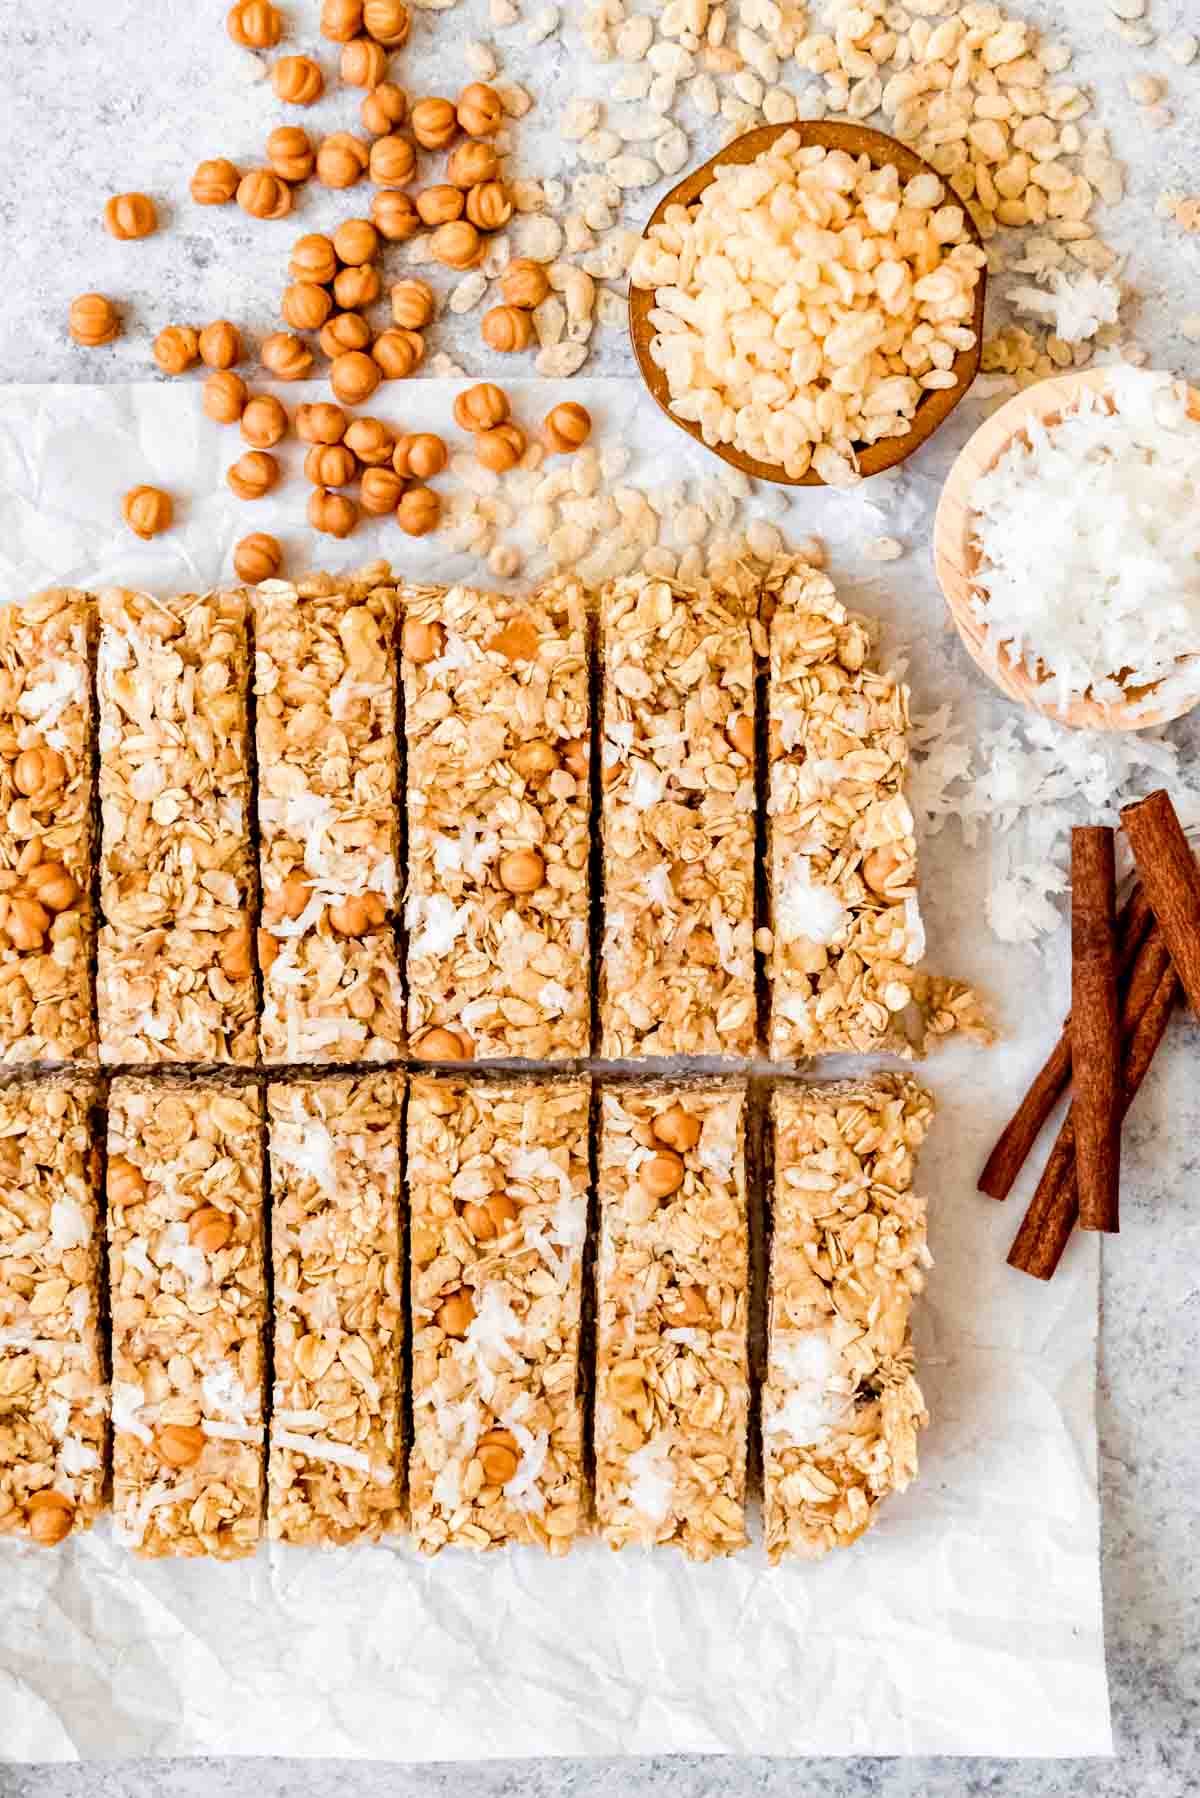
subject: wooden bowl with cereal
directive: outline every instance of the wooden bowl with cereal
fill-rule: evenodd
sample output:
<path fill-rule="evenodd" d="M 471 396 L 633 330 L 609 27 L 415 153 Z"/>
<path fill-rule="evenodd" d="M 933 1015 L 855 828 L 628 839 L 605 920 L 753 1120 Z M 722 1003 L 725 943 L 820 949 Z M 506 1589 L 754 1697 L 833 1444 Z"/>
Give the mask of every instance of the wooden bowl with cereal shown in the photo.
<path fill-rule="evenodd" d="M 846 485 L 904 463 L 941 425 L 971 386 L 980 363 L 987 272 L 981 236 L 970 214 L 935 171 L 908 147 L 880 132 L 852 123 L 802 121 L 757 128 L 732 142 L 673 188 L 654 209 L 635 258 L 629 297 L 630 333 L 640 372 L 652 397 L 673 422 L 713 453 L 754 478 L 785 485 Z M 674 285 L 685 258 L 668 249 L 680 207 L 698 220 L 706 208 L 701 199 L 726 170 L 746 168 L 761 161 L 769 182 L 760 198 L 776 210 L 777 237 L 753 266 L 762 301 L 768 280 L 798 289 L 773 330 L 787 322 L 790 343 L 766 347 L 764 367 L 746 372 L 746 317 L 740 321 L 733 385 L 720 389 L 706 360 L 700 384 L 683 379 L 705 337 L 694 327 L 722 304 L 716 284 L 697 287 L 694 295 Z M 839 232 L 849 256 L 835 287 L 820 277 L 802 239 L 810 225 L 828 242 L 827 224 L 798 210 L 820 200 L 785 194 L 793 152 L 824 152 L 832 192 L 851 184 L 854 208 Z M 875 309 L 853 304 L 864 293 L 863 278 L 884 260 L 903 267 Z M 751 377 L 761 386 L 754 406 L 743 404 Z M 690 336 L 694 342 L 676 352 L 667 339 Z M 887 374 L 872 368 L 877 351 L 888 360 Z M 837 319 L 829 321 L 829 302 L 844 303 Z M 770 273 L 790 257 L 796 272 Z M 760 209 L 750 225 L 761 231 L 767 219 Z M 817 157 L 799 174 L 812 181 Z M 721 342 L 720 330 L 709 329 L 707 343 Z M 733 361 L 735 333 L 730 331 L 728 354 Z M 917 290 L 934 278 L 926 299 Z M 733 295 L 744 313 L 745 294 Z M 687 270 L 694 280 L 698 255 Z"/>

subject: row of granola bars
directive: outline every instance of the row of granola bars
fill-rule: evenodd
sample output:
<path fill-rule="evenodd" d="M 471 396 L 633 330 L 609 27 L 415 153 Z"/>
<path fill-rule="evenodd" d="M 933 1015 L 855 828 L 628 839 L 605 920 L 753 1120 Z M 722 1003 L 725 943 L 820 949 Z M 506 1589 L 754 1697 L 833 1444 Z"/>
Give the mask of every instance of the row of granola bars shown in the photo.
<path fill-rule="evenodd" d="M 332 1548 L 408 1528 L 422 1550 L 524 1543 L 562 1554 L 594 1522 L 612 1547 L 674 1543 L 699 1560 L 744 1546 L 750 1401 L 747 1089 L 743 1082 L 701 1080 L 630 1085 L 573 1080 L 466 1081 L 377 1072 L 242 1084 L 117 1077 L 102 1119 L 100 1085 L 82 1074 L 9 1084 L 0 1093 L 0 1532 L 52 1544 L 93 1522 L 107 1502 L 111 1413 L 111 1499 L 118 1538 L 140 1554 L 240 1556 L 268 1539 Z M 908 1316 L 929 1259 L 912 1166 L 931 1114 L 929 1097 L 909 1078 L 887 1074 L 852 1084 L 778 1087 L 772 1100 L 773 1213 L 768 1356 L 762 1403 L 766 1549 L 815 1556 L 862 1534 L 884 1496 L 912 1480 L 923 1401 L 913 1378 Z M 593 1145 L 598 1213 L 593 1354 L 581 1353 Z M 405 1327 L 411 1335 L 411 1445 L 403 1425 Z M 594 1379 L 592 1459 L 585 1452 L 585 1380 Z M 111 1389 L 101 1317 L 106 1292 L 111 1319 Z"/>
<path fill-rule="evenodd" d="M 759 788 L 766 794 L 771 925 L 757 936 L 770 981 L 769 1053 L 778 1060 L 843 1050 L 910 1052 L 914 1010 L 936 1034 L 978 1020 L 972 993 L 917 973 L 924 942 L 916 900 L 914 824 L 902 791 L 907 755 L 907 690 L 871 667 L 868 629 L 841 608 L 827 579 L 804 564 L 784 560 L 767 573 L 732 570 L 726 588 L 694 591 L 642 575 L 616 581 L 593 600 L 569 577 L 522 596 L 395 585 L 387 569 L 166 600 L 127 591 L 50 593 L 0 616 L 0 1061 L 292 1065 L 498 1058 L 541 1060 L 692 1055 L 747 1057 L 756 1049 L 755 833 Z M 592 1021 L 590 919 L 603 906 L 598 1019 Z M 603 856 L 595 894 L 591 856 L 594 740 Z M 598 629 L 599 717 L 592 717 L 589 653 L 593 615 Z M 768 657 L 767 718 L 758 719 L 756 654 Z M 93 766 L 98 766 L 99 833 L 89 815 Z"/>

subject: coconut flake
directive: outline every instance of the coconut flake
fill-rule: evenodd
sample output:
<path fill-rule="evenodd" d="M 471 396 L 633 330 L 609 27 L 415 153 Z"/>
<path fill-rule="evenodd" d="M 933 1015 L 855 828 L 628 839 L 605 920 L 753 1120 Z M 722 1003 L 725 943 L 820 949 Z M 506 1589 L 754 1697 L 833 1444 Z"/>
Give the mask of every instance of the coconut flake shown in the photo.
<path fill-rule="evenodd" d="M 272 1127 L 271 1149 L 281 1162 L 296 1169 L 302 1176 L 312 1178 L 325 1193 L 332 1193 L 336 1179 L 334 1138 L 326 1125 L 319 1120 L 307 1119 L 301 1124 L 277 1120 Z"/>
<path fill-rule="evenodd" d="M 429 956 L 439 960 L 448 955 L 460 933 L 466 929 L 469 913 L 468 906 L 456 907 L 452 899 L 442 893 L 428 896 L 413 895 L 406 909 L 406 922 L 411 933 L 410 954 L 413 959 Z"/>
<path fill-rule="evenodd" d="M 91 1229 L 87 1215 L 76 1200 L 64 1195 L 57 1198 L 52 1202 L 50 1214 L 51 1241 L 56 1250 L 63 1251 L 87 1246 L 91 1238 Z"/>
<path fill-rule="evenodd" d="M 736 1100 L 713 1106 L 705 1117 L 697 1150 L 697 1158 L 702 1166 L 723 1182 L 731 1177 L 738 1146 L 739 1108 Z"/>
<path fill-rule="evenodd" d="M 242 1424 L 214 1420 L 205 1418 L 200 1425 L 203 1434 L 213 1439 L 260 1443 L 263 1436 L 263 1426 Z"/>
<path fill-rule="evenodd" d="M 245 1389 L 232 1364 L 221 1362 L 202 1377 L 201 1392 L 205 1411 L 221 1414 L 241 1425 L 258 1416 L 259 1406 L 257 1398 Z"/>
<path fill-rule="evenodd" d="M 65 711 L 74 703 L 82 703 L 86 696 L 86 682 L 84 669 L 75 662 L 64 662 L 45 680 L 26 687 L 17 701 L 17 710 L 43 735 L 54 726 Z"/>
<path fill-rule="evenodd" d="M 541 1146 L 520 1148 L 513 1154 L 509 1166 L 509 1174 L 512 1179 L 536 1186 L 543 1182 L 554 1182 L 558 1184 L 564 1196 L 571 1196 L 572 1189 L 569 1174 L 557 1161 L 551 1151 Z"/>
<path fill-rule="evenodd" d="M 76 1434 L 63 1434 L 56 1465 L 60 1471 L 69 1477 L 73 1478 L 99 1468 L 101 1464 L 99 1455 L 95 1446 Z"/>
<path fill-rule="evenodd" d="M 671 1437 L 665 1432 L 649 1439 L 644 1445 L 629 1456 L 627 1465 L 630 1476 L 629 1500 L 634 1509 L 655 1524 L 661 1524 L 668 1516 L 675 1492 L 675 1481 L 670 1459 Z"/>
<path fill-rule="evenodd" d="M 639 760 L 632 763 L 632 776 L 626 792 L 628 802 L 636 811 L 644 811 L 663 800 L 665 788 L 664 778 L 649 764 Z"/>
<path fill-rule="evenodd" d="M 557 981 L 546 981 L 539 990 L 538 1001 L 541 1007 L 550 1018 L 562 1015 L 570 1008 L 572 995 L 569 991 Z"/>
<path fill-rule="evenodd" d="M 516 1366 L 521 1366 L 521 1358 L 513 1346 L 521 1337 L 522 1325 L 512 1308 L 506 1287 L 500 1282 L 493 1282 L 479 1292 L 477 1312 L 466 1332 L 466 1340 L 477 1356 L 486 1350 Z"/>
<path fill-rule="evenodd" d="M 1170 785 L 1185 828 L 1200 825 L 1200 791 L 1188 786 L 1175 744 L 1153 732 L 1097 732 L 1065 728 L 1034 714 L 1020 714 L 977 734 L 972 748 L 946 706 L 914 720 L 908 797 L 926 835 L 935 835 L 952 818 L 959 820 L 966 845 L 975 846 L 984 831 L 990 832 L 987 860 L 990 881 L 985 910 L 991 931 L 1006 943 L 1042 941 L 1060 928 L 1068 879 L 1070 827 L 1076 822 L 1118 823 L 1120 808 L 1157 787 Z"/>
<path fill-rule="evenodd" d="M 776 930 L 783 940 L 791 942 L 800 939 L 827 946 L 833 943 L 850 920 L 850 914 L 834 890 L 812 879 L 810 856 L 802 854 L 795 856 L 783 876 L 776 902 Z"/>
<path fill-rule="evenodd" d="M 1120 283 L 1111 276 L 1099 276 L 1086 269 L 1072 275 L 1055 270 L 1048 273 L 1052 291 L 1048 293 L 1035 286 L 1024 286 L 1011 290 L 1008 297 L 1017 310 L 1051 323 L 1055 334 L 1068 344 L 1083 343 L 1095 337 L 1101 326 L 1117 324 L 1123 296 Z"/>
<path fill-rule="evenodd" d="M 508 1419 L 522 1453 L 516 1471 L 504 1487 L 505 1495 L 516 1508 L 527 1513 L 541 1515 L 545 1508 L 545 1498 L 536 1484 L 544 1470 L 548 1455 L 549 1437 L 547 1431 L 532 1432 L 514 1420 Z"/>
<path fill-rule="evenodd" d="M 371 1474 L 372 1468 L 369 1456 L 364 1452 L 344 1444 L 278 1429 L 272 1432 L 273 1446 L 295 1452 L 315 1461 L 320 1461 L 342 1466 L 367 1474 Z"/>
<path fill-rule="evenodd" d="M 153 1441 L 152 1432 L 141 1419 L 139 1414 L 146 1401 L 141 1384 L 114 1382 L 112 1389 L 112 1425 L 115 1433 L 131 1433 L 147 1446 Z"/>
<path fill-rule="evenodd" d="M 835 1388 L 841 1363 L 836 1346 L 827 1330 L 811 1331 L 779 1333 L 772 1348 L 771 1382 L 786 1387 L 782 1400 L 764 1414 L 763 1433 L 783 1437 L 785 1444 L 801 1447 L 817 1444 L 844 1418 L 849 1402 L 848 1394 Z"/>

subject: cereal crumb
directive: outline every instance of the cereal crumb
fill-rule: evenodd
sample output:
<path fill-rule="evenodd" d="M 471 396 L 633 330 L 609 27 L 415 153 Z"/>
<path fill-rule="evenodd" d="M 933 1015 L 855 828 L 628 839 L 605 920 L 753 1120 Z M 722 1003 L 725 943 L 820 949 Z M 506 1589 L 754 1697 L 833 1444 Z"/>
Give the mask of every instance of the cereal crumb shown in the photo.
<path fill-rule="evenodd" d="M 1139 73 L 1129 79 L 1127 86 L 1129 94 L 1139 105 L 1154 106 L 1163 98 L 1166 92 L 1166 83 L 1161 78 L 1145 73 Z"/>
<path fill-rule="evenodd" d="M 883 536 L 872 541 L 866 545 L 864 554 L 871 560 L 883 563 L 898 560 L 905 553 L 903 544 L 895 537 Z"/>

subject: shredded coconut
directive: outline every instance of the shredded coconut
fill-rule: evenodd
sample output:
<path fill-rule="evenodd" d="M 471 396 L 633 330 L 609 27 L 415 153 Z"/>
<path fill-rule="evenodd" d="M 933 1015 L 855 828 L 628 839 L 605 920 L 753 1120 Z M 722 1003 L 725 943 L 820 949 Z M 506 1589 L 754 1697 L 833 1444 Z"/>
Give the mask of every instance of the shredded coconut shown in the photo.
<path fill-rule="evenodd" d="M 1055 335 L 1067 344 L 1083 343 L 1095 337 L 1101 326 L 1117 324 L 1122 298 L 1121 284 L 1111 276 L 1099 276 L 1085 269 L 1072 276 L 1056 270 L 1049 274 L 1051 292 L 1028 285 L 1011 290 L 1008 297 L 1018 311 L 1052 323 Z"/>
<path fill-rule="evenodd" d="M 335 1151 L 333 1137 L 328 1128 L 317 1119 L 298 1124 L 285 1120 L 277 1120 L 273 1127 L 272 1149 L 280 1161 L 295 1168 L 302 1174 L 311 1177 L 325 1193 L 333 1192 L 335 1179 Z"/>
<path fill-rule="evenodd" d="M 273 1446 L 293 1451 L 315 1461 L 322 1461 L 350 1468 L 366 1474 L 372 1471 L 370 1459 L 365 1453 L 351 1446 L 316 1437 L 312 1437 L 288 1431 L 276 1430 L 273 1435 Z"/>
<path fill-rule="evenodd" d="M 630 1455 L 627 1464 L 630 1479 L 629 1496 L 635 1511 L 659 1524 L 666 1519 L 673 1499 L 675 1481 L 670 1459 L 670 1436 L 664 1434 L 652 1438 Z"/>
<path fill-rule="evenodd" d="M 794 1447 L 815 1445 L 843 1419 L 849 1403 L 848 1393 L 837 1391 L 834 1384 L 841 1360 L 830 1334 L 823 1329 L 778 1336 L 773 1347 L 772 1379 L 787 1389 L 777 1407 L 764 1415 L 764 1434 L 779 1436 Z"/>
<path fill-rule="evenodd" d="M 91 1225 L 83 1209 L 75 1199 L 65 1195 L 61 1195 L 52 1201 L 50 1216 L 51 1238 L 55 1248 L 64 1251 L 88 1246 L 91 1236 Z"/>
<path fill-rule="evenodd" d="M 972 493 L 980 558 L 973 606 L 993 650 L 1001 644 L 1037 681 L 1045 697 L 1060 705 L 1088 693 L 1101 702 L 1130 701 L 1154 709 L 1200 693 L 1200 422 L 1188 417 L 1186 389 L 1166 375 L 1114 369 L 1112 384 L 1115 412 L 1090 392 L 1059 423 L 1048 426 L 1033 416 L 998 464 L 978 481 Z"/>
<path fill-rule="evenodd" d="M 827 946 L 832 944 L 849 921 L 849 914 L 834 890 L 812 880 L 810 857 L 798 854 L 787 873 L 776 901 L 776 928 L 786 941 L 801 939 Z"/>
<path fill-rule="evenodd" d="M 1069 886 L 1069 833 L 1073 822 L 1118 823 L 1120 808 L 1158 786 L 1170 785 L 1184 827 L 1200 826 L 1200 789 L 1186 787 L 1176 745 L 1154 732 L 1099 732 L 1066 728 L 1034 713 L 1022 713 L 975 735 L 971 747 L 945 706 L 934 713 L 914 720 L 908 798 L 927 835 L 937 834 L 949 818 L 958 818 L 967 847 L 974 847 L 988 829 L 989 890 L 986 903 L 988 926 L 1004 942 L 1036 942 L 1050 938 L 1063 924 L 1063 898 Z"/>

